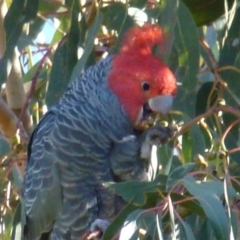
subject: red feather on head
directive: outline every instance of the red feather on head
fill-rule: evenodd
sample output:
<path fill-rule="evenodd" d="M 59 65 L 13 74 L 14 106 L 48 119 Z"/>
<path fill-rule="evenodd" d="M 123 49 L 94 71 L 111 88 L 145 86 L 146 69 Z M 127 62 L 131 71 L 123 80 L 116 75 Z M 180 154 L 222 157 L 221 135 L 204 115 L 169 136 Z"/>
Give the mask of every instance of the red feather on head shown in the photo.
<path fill-rule="evenodd" d="M 144 55 L 152 54 L 152 48 L 157 45 L 161 47 L 164 43 L 164 40 L 162 30 L 158 25 L 146 24 L 142 27 L 136 26 L 129 30 L 124 36 L 121 49 L 120 48 L 120 53 L 136 53 Z"/>
<path fill-rule="evenodd" d="M 124 36 L 123 39 L 119 54 L 113 57 L 112 66 L 108 76 L 108 81 L 109 87 L 117 96 L 120 103 L 126 111 L 133 123 L 137 118 L 142 107 L 148 100 L 157 96 L 168 95 L 175 95 L 177 90 L 175 76 L 162 60 L 153 55 L 152 48 L 157 45 L 162 49 L 164 49 L 164 38 L 162 30 L 160 26 L 151 24 L 146 24 L 142 27 L 136 26 L 127 31 Z M 148 83 L 150 87 L 149 91 L 145 91 L 142 87 L 144 82 Z"/>

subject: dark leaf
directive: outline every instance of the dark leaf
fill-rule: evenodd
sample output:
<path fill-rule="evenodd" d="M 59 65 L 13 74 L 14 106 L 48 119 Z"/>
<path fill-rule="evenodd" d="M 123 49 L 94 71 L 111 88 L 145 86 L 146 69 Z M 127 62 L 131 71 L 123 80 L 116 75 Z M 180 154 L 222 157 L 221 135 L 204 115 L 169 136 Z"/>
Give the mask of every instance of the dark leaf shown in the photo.
<path fill-rule="evenodd" d="M 99 11 L 96 16 L 94 21 L 91 26 L 86 33 L 85 46 L 83 54 L 79 60 L 78 61 L 73 70 L 71 77 L 71 81 L 75 80 L 81 73 L 86 66 L 86 64 L 91 53 L 92 53 L 94 45 L 94 41 L 99 31 L 100 27 L 102 23 L 103 17 L 102 13 Z"/>
<path fill-rule="evenodd" d="M 69 33 L 59 44 L 57 49 L 54 55 L 52 71 L 50 76 L 49 85 L 46 97 L 46 102 L 48 106 L 52 106 L 62 95 L 68 85 L 70 81 L 70 77 L 73 69 L 77 61 L 77 53 L 79 38 L 78 18 L 78 14 L 79 8 L 78 1 L 74 1 L 72 8 L 73 8 L 71 19 L 71 24 L 70 28 Z"/>
<path fill-rule="evenodd" d="M 174 44 L 178 52 L 179 60 L 179 68 L 177 73 L 178 79 L 182 83 L 184 88 L 189 91 L 194 89 L 196 86 L 196 76 L 198 72 L 199 64 L 199 53 L 198 34 L 196 26 L 192 17 L 185 5 L 180 2 L 178 12 L 177 22 L 175 26 L 175 40 Z M 180 70 L 180 74 L 178 73 Z M 186 26 L 187 23 L 187 28 Z"/>
<path fill-rule="evenodd" d="M 191 12 L 195 21 L 198 26 L 209 24 L 217 19 L 225 13 L 225 9 L 224 4 L 225 4 L 225 0 L 214 0 L 210 1 L 206 0 L 181 0 L 184 2 Z M 227 0 L 228 7 L 229 11 L 233 6 L 234 0 Z"/>
<path fill-rule="evenodd" d="M 169 191 L 172 186 L 177 183 L 177 182 L 185 177 L 185 175 L 192 171 L 196 166 L 196 164 L 194 163 L 189 163 L 184 165 L 183 165 L 173 170 L 169 175 L 166 187 L 166 191 L 167 190 Z"/>
<path fill-rule="evenodd" d="M 206 110 L 212 106 L 215 102 L 216 101 L 218 96 L 218 92 L 217 89 L 213 89 L 214 83 L 212 82 L 207 82 L 203 84 L 202 84 L 200 88 L 197 93 L 196 106 L 196 116 L 197 116 L 206 112 Z M 211 98 L 209 101 L 209 97 L 211 96 Z M 209 102 L 209 106 L 208 104 Z"/>
<path fill-rule="evenodd" d="M 211 182 L 211 185 L 208 185 L 210 183 L 206 183 L 209 187 L 207 188 L 201 184 L 196 184 L 194 179 L 193 178 L 189 176 L 185 176 L 182 182 L 183 184 L 186 188 L 192 195 L 196 197 L 202 207 L 214 230 L 217 239 L 222 240 L 228 239 L 229 235 L 229 221 L 225 212 L 225 210 L 221 201 L 217 194 L 221 191 L 222 187 L 222 183 L 218 182 Z"/>
<path fill-rule="evenodd" d="M 4 26 L 6 34 L 6 49 L 3 57 L 0 62 L 0 85 L 5 82 L 8 75 L 10 71 L 13 54 L 19 38 L 22 32 L 22 28 L 25 23 L 35 18 L 38 8 L 38 0 L 31 0 L 26 1 L 20 0 L 14 0 L 11 5 L 8 11 L 4 20 Z"/>

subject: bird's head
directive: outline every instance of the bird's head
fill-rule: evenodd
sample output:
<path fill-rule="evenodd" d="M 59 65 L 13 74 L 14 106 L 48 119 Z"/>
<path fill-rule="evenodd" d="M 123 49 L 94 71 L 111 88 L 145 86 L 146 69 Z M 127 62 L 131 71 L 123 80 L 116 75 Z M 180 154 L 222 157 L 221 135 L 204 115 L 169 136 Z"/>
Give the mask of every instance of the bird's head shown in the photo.
<path fill-rule="evenodd" d="M 161 114 L 166 114 L 171 108 L 173 97 L 176 93 L 177 88 L 175 76 L 162 60 L 155 56 L 152 52 L 153 48 L 157 45 L 163 48 L 163 36 L 161 28 L 157 25 L 147 24 L 142 27 L 134 27 L 125 34 L 119 54 L 113 57 L 112 67 L 109 74 L 108 83 L 110 88 L 117 96 L 121 104 L 133 123 L 141 122 L 143 120 L 145 112 L 157 112 Z"/>

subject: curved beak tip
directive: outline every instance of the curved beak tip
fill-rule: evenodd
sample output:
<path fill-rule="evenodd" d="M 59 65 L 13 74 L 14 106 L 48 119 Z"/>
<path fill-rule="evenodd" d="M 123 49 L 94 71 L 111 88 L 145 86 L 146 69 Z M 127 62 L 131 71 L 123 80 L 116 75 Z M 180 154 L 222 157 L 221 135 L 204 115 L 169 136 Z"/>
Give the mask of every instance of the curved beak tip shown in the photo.
<path fill-rule="evenodd" d="M 159 96 L 149 99 L 144 105 L 141 109 L 138 115 L 138 117 L 136 121 L 136 124 L 143 122 L 149 118 L 149 116 L 151 116 L 153 112 L 159 113 L 161 115 L 166 115 L 170 110 L 172 106 L 173 100 L 173 96 L 171 95 L 162 95 L 164 96 Z"/>
<path fill-rule="evenodd" d="M 164 96 L 159 96 L 149 99 L 148 103 L 150 108 L 153 112 L 157 112 L 163 115 L 166 115 L 170 110 L 172 106 L 173 100 L 173 96 L 171 95 L 162 95 Z"/>

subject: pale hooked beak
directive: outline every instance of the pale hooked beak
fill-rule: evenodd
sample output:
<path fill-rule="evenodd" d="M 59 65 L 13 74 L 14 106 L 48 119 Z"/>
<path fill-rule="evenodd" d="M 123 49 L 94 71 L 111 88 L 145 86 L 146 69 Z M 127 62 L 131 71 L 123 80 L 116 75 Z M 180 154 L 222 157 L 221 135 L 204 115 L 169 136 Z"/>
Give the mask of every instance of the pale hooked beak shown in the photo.
<path fill-rule="evenodd" d="M 143 106 L 139 114 L 137 121 L 137 123 L 147 120 L 150 115 L 154 112 L 158 113 L 161 115 L 166 115 L 170 110 L 172 106 L 173 100 L 173 96 L 171 95 L 162 95 L 164 96 L 159 96 L 149 99 Z"/>
<path fill-rule="evenodd" d="M 154 112 L 160 113 L 162 115 L 166 115 L 170 110 L 172 106 L 173 100 L 173 99 L 172 95 L 162 95 L 164 96 L 159 96 L 149 99 L 148 104 L 150 109 Z"/>

